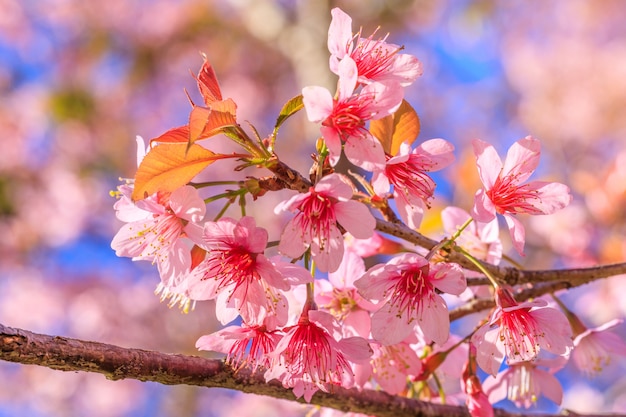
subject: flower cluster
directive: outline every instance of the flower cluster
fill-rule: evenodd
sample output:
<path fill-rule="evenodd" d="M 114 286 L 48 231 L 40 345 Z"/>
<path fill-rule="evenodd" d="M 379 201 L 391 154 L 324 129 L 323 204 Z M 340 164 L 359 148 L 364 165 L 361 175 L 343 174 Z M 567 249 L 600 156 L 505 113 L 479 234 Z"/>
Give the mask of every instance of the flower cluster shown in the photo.
<path fill-rule="evenodd" d="M 198 339 L 197 349 L 222 352 L 233 369 L 248 367 L 263 374 L 267 381 L 275 379 L 309 402 L 317 390 L 331 392 L 334 387 L 380 388 L 394 395 L 409 395 L 431 400 L 451 394 L 464 399 L 472 415 L 493 415 L 491 404 L 501 398 L 502 386 L 517 394 L 510 399 L 528 407 L 540 393 L 558 403 L 562 395 L 551 372 L 541 370 L 540 354 L 548 352 L 566 361 L 573 349 L 577 365 L 596 368 L 608 360 L 598 350 L 615 350 L 621 345 L 609 336 L 600 336 L 600 330 L 579 332 L 576 341 L 566 315 L 542 299 L 517 302 L 514 290 L 501 283 L 484 264 L 497 265 L 504 257 L 496 215 L 503 215 L 510 232 L 513 248 L 522 255 L 525 241 L 524 227 L 516 215 L 551 214 L 568 205 L 572 197 L 564 184 L 537 181 L 525 183 L 539 165 L 540 141 L 529 136 L 511 145 L 504 164 L 493 146 L 479 140 L 473 142 L 478 173 L 484 187 L 476 191 L 472 210 L 449 206 L 442 211 L 445 238 L 435 245 L 422 244 L 428 251 L 417 248 L 413 239 L 434 196 L 436 185 L 430 174 L 454 163 L 454 146 L 441 138 L 414 143 L 420 128 L 417 114 L 404 99 L 404 89 L 423 73 L 419 61 L 396 45 L 352 31 L 351 17 L 336 7 L 329 31 L 330 70 L 338 76 L 336 92 L 309 85 L 283 108 L 272 133 L 262 140 L 256 132 L 252 139 L 236 121 L 236 104 L 223 97 L 212 68 L 206 59 L 196 80 L 206 106 L 193 105 L 188 125 L 176 128 L 153 140 L 147 152 L 140 144 L 136 179 L 118 187 L 117 217 L 126 223 L 111 242 L 118 255 L 156 263 L 161 279 L 158 290 L 163 298 L 187 308 L 197 301 L 214 300 L 217 320 L 226 327 Z M 280 125 L 300 109 L 321 129 L 309 180 L 282 162 L 275 153 Z M 494 311 L 465 336 L 452 335 L 449 304 L 466 300 L 469 281 L 486 275 L 494 288 L 473 294 L 496 299 Z M 231 157 L 242 163 L 235 169 L 268 169 L 272 175 L 231 182 L 235 189 L 203 198 L 204 189 L 224 182 L 193 183 L 193 178 L 212 163 Z M 277 218 L 287 218 L 279 236 L 274 237 L 245 212 L 245 206 L 271 192 L 285 189 L 298 191 L 273 208 Z M 241 147 L 241 153 L 220 156 L 196 142 L 221 133 Z M 241 216 L 226 217 L 222 209 L 209 221 L 207 205 L 219 199 L 241 203 Z M 339 172 L 341 155 L 361 171 Z M 477 366 L 495 378 L 481 387 Z M 505 358 L 509 369 L 500 373 Z M 453 381 L 442 388 L 442 380 Z"/>

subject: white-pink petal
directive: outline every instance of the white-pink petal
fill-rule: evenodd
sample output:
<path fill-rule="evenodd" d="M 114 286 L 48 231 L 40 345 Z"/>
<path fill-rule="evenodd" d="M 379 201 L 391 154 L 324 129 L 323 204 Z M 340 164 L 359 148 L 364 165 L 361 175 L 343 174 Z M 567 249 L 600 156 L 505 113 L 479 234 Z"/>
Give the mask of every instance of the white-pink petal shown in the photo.
<path fill-rule="evenodd" d="M 501 172 L 503 166 L 500 157 L 494 147 L 483 141 L 476 139 L 472 141 L 473 148 L 477 159 L 476 162 L 480 179 L 486 189 L 491 189 L 495 183 Z"/>
<path fill-rule="evenodd" d="M 527 136 L 513 144 L 509 149 L 503 166 L 502 177 L 511 176 L 513 179 L 513 184 L 521 184 L 529 178 L 535 170 L 539 163 L 541 146 L 540 141 L 530 136 Z"/>
<path fill-rule="evenodd" d="M 337 222 L 349 233 L 356 238 L 361 239 L 366 239 L 372 236 L 376 225 L 376 221 L 367 206 L 357 201 L 350 200 L 348 201 L 341 201 L 334 205 Z"/>
<path fill-rule="evenodd" d="M 333 111 L 333 99 L 331 93 L 325 88 L 317 86 L 309 86 L 302 89 L 303 102 L 308 120 L 316 123 L 324 121 Z"/>

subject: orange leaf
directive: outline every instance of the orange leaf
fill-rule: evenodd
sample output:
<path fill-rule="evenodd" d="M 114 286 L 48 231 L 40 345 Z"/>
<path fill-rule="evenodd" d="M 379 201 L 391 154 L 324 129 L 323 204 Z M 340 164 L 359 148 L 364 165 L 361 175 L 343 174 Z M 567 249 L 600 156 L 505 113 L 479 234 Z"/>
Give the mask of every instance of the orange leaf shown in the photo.
<path fill-rule="evenodd" d="M 220 159 L 224 155 L 217 155 L 199 145 L 192 145 L 187 148 L 184 143 L 162 143 L 152 148 L 146 155 L 137 169 L 132 197 L 134 201 L 143 199 L 157 192 L 171 192 L 189 183 L 194 177 L 215 160 Z"/>
<path fill-rule="evenodd" d="M 237 124 L 235 116 L 236 110 L 236 105 L 232 99 L 214 102 L 211 107 L 207 108 L 206 107 L 194 106 L 190 114 L 189 121 L 189 131 L 188 140 L 190 145 L 199 140 L 208 138 L 220 133 L 226 127 L 233 126 Z"/>
<path fill-rule="evenodd" d="M 204 61 L 202 66 L 196 78 L 199 90 L 203 97 L 206 105 L 210 106 L 213 102 L 222 100 L 221 92 L 216 75 L 206 55 L 202 54 Z"/>
<path fill-rule="evenodd" d="M 394 114 L 378 120 L 372 120 L 370 123 L 370 132 L 379 139 L 385 151 L 394 157 L 398 152 L 402 142 L 407 141 L 412 144 L 416 140 L 420 130 L 420 123 L 418 115 L 409 103 L 404 99 L 402 104 Z"/>
<path fill-rule="evenodd" d="M 152 139 L 150 143 L 156 142 L 163 143 L 187 143 L 189 139 L 189 125 L 181 126 L 180 127 L 172 128 L 156 138 Z"/>

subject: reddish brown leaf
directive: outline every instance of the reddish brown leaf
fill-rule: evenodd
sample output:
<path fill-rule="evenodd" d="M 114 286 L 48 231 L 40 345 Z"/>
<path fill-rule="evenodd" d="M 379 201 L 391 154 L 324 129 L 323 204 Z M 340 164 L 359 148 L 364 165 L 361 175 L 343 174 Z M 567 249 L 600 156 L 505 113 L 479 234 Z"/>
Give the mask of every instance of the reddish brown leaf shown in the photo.
<path fill-rule="evenodd" d="M 207 107 L 210 107 L 213 102 L 222 100 L 222 96 L 216 75 L 206 55 L 202 54 L 204 61 L 202 66 L 196 78 L 197 80 L 199 90 L 203 97 Z"/>

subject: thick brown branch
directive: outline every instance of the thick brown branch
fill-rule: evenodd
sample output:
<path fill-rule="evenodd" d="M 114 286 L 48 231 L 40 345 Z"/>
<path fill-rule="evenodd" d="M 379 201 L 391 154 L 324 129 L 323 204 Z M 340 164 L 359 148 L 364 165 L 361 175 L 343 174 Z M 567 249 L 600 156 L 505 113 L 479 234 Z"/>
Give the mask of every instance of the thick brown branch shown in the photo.
<path fill-rule="evenodd" d="M 266 383 L 261 373 L 252 373 L 248 368 L 235 372 L 221 360 L 119 347 L 107 344 L 39 334 L 0 325 L 0 359 L 17 363 L 37 365 L 64 371 L 79 371 L 100 373 L 112 380 L 128 378 L 171 385 L 182 384 L 206 387 L 219 387 L 296 401 L 291 390 L 286 389 L 276 380 Z M 384 417 L 406 416 L 427 417 L 469 417 L 466 407 L 442 405 L 389 395 L 380 391 L 335 388 L 331 393 L 317 392 L 311 403 L 344 411 L 357 412 Z M 496 417 L 514 417 L 522 415 L 496 409 Z M 533 414 L 533 416 L 544 417 L 549 415 Z"/>

